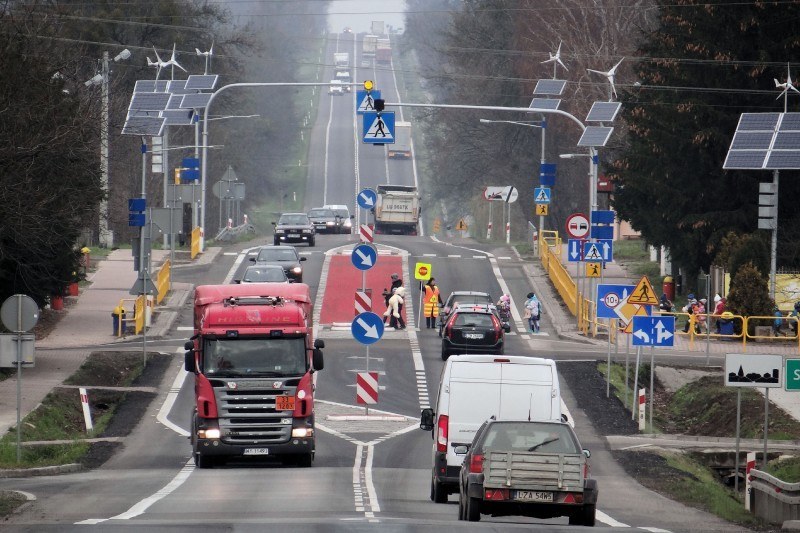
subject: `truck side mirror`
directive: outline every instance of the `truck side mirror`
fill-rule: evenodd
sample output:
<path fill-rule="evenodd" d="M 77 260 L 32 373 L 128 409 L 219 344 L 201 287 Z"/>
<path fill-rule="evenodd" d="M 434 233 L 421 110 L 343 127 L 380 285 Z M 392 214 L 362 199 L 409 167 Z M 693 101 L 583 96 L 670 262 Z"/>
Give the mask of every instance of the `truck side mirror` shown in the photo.
<path fill-rule="evenodd" d="M 432 431 L 434 426 L 434 411 L 430 408 L 426 408 L 421 411 L 420 425 L 420 429 L 427 431 Z"/>
<path fill-rule="evenodd" d="M 307 257 L 303 256 L 302 255 L 299 259 L 299 261 L 307 261 Z"/>
<path fill-rule="evenodd" d="M 314 349 L 312 353 L 312 366 L 314 370 L 318 371 L 324 369 L 324 363 L 323 354 L 320 349 Z"/>
<path fill-rule="evenodd" d="M 325 343 L 323 339 L 316 339 L 314 342 L 314 348 L 317 349 L 321 349 L 325 348 Z"/>
<path fill-rule="evenodd" d="M 586 449 L 583 449 L 582 451 L 585 457 L 588 459 L 591 457 L 591 453 L 590 450 Z"/>

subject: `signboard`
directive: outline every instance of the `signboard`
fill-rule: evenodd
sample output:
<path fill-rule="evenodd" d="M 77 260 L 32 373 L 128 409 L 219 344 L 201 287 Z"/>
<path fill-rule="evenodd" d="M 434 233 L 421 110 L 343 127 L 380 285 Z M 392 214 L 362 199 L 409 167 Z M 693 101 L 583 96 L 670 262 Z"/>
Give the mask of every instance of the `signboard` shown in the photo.
<path fill-rule="evenodd" d="M 602 263 L 594 262 L 585 262 L 586 273 L 586 277 L 597 278 L 601 277 L 602 267 Z"/>
<path fill-rule="evenodd" d="M 613 240 L 614 228 L 615 212 L 610 210 L 596 210 L 591 212 L 591 238 L 596 239 L 602 239 Z"/>
<path fill-rule="evenodd" d="M 576 213 L 569 216 L 566 222 L 566 230 L 570 237 L 577 239 L 581 239 L 585 238 L 589 235 L 590 227 L 589 221 L 585 214 Z"/>
<path fill-rule="evenodd" d="M 594 261 L 611 262 L 613 259 L 613 241 L 609 240 L 603 240 L 592 243 L 583 241 L 583 260 L 588 261 Z M 635 304 L 639 302 L 631 302 Z"/>
<path fill-rule="evenodd" d="M 584 246 L 586 241 L 582 239 L 568 239 L 568 262 L 579 262 L 583 260 Z"/>
<path fill-rule="evenodd" d="M 551 189 L 547 187 L 539 187 L 534 189 L 534 199 L 535 203 L 540 204 L 549 204 L 551 201 Z"/>
<path fill-rule="evenodd" d="M 371 294 L 372 290 L 368 288 L 364 290 L 356 290 L 355 295 L 354 302 L 355 316 L 365 312 L 372 312 Z"/>
<path fill-rule="evenodd" d="M 503 201 L 507 203 L 513 203 L 517 201 L 519 194 L 515 186 L 487 186 L 483 192 L 484 199 L 492 201 Z"/>
<path fill-rule="evenodd" d="M 356 268 L 363 271 L 371 269 L 377 263 L 377 249 L 373 244 L 367 243 L 363 243 L 354 247 L 351 257 L 351 261 Z"/>
<path fill-rule="evenodd" d="M 632 318 L 635 316 L 649 316 L 651 313 L 651 307 L 634 304 L 629 302 L 629 297 L 634 286 L 630 285 L 621 285 L 599 284 L 597 288 L 597 318 L 610 318 L 619 320 L 624 327 L 624 332 L 628 333 L 632 332 Z"/>
<path fill-rule="evenodd" d="M 642 316 L 634 316 L 632 319 L 632 344 L 635 346 L 673 346 L 674 342 L 675 322 L 675 316 L 658 316 L 654 317 Z"/>
<path fill-rule="evenodd" d="M 633 304 L 659 306 L 659 301 L 655 294 L 652 285 L 647 277 L 643 276 L 633 290 L 628 298 L 628 302 Z"/>
<path fill-rule="evenodd" d="M 464 219 L 460 219 L 457 224 L 456 226 L 456 230 L 462 231 L 466 231 L 468 229 L 468 225 L 466 223 Z"/>
<path fill-rule="evenodd" d="M 374 99 L 381 99 L 381 90 L 375 90 L 369 91 L 363 90 L 358 90 L 356 93 L 356 110 L 357 114 L 362 115 L 367 112 L 375 112 L 374 103 Z"/>
<path fill-rule="evenodd" d="M 782 355 L 750 354 L 726 354 L 725 361 L 725 386 L 738 387 L 765 388 L 778 388 L 783 385 L 780 373 L 784 365 Z"/>
<path fill-rule="evenodd" d="M 441 227 L 441 221 L 439 218 L 435 218 L 433 222 L 433 231 L 434 233 L 438 233 L 440 231 Z"/>
<path fill-rule="evenodd" d="M 384 332 L 384 325 L 382 317 L 377 314 L 370 312 L 365 312 L 358 315 L 351 324 L 351 332 L 354 338 L 359 342 L 366 345 L 372 344 L 380 340 Z"/>
<path fill-rule="evenodd" d="M 374 240 L 374 232 L 373 227 L 367 224 L 361 224 L 359 229 L 359 233 L 360 239 L 362 243 L 372 243 Z"/>
<path fill-rule="evenodd" d="M 417 262 L 415 268 L 415 279 L 422 281 L 428 281 L 431 277 L 432 269 L 432 265 L 427 263 L 421 263 Z"/>
<path fill-rule="evenodd" d="M 539 216 L 547 216 L 549 213 L 549 204 L 536 204 L 536 214 Z"/>
<path fill-rule="evenodd" d="M 359 206 L 363 209 L 371 209 L 375 206 L 377 199 L 377 195 L 376 191 L 370 188 L 366 188 L 361 190 L 357 197 L 357 202 Z"/>
<path fill-rule="evenodd" d="M 395 144 L 395 112 L 365 112 L 363 115 L 363 134 L 362 141 L 367 144 Z"/>
<path fill-rule="evenodd" d="M 377 404 L 378 400 L 378 372 L 359 372 L 357 374 L 356 393 L 357 397 L 356 399 L 358 404 Z"/>
<path fill-rule="evenodd" d="M 784 372 L 786 377 L 785 382 L 785 391 L 800 391 L 800 359 L 794 358 L 790 358 L 785 360 L 785 368 Z"/>
<path fill-rule="evenodd" d="M 552 187 L 555 185 L 555 181 L 557 169 L 557 165 L 549 163 L 541 163 L 539 172 L 540 184 L 545 187 Z"/>

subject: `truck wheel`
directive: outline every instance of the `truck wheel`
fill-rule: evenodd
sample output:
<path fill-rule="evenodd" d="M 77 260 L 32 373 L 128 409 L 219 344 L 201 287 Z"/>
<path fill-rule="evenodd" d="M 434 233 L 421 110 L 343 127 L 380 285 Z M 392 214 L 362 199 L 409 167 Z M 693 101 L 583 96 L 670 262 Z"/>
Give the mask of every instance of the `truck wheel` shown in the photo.
<path fill-rule="evenodd" d="M 194 458 L 195 464 L 198 468 L 202 469 L 206 469 L 214 467 L 214 460 L 212 457 L 204 455 L 200 453 L 195 453 Z"/>
<path fill-rule="evenodd" d="M 481 500 L 477 498 L 466 496 L 466 502 L 465 516 L 466 520 L 472 522 L 476 522 L 480 520 L 480 512 Z"/>
<path fill-rule="evenodd" d="M 313 453 L 309 453 L 305 454 L 298 455 L 296 459 L 296 463 L 298 467 L 307 468 L 312 466 L 313 460 Z"/>
<path fill-rule="evenodd" d="M 280 242 L 279 238 L 274 238 L 273 242 L 274 246 L 278 246 L 280 243 Z"/>
<path fill-rule="evenodd" d="M 596 505 L 585 505 L 581 511 L 581 525 L 590 527 L 594 527 L 595 525 Z"/>
<path fill-rule="evenodd" d="M 442 484 L 437 481 L 434 476 L 431 483 L 431 492 L 430 499 L 436 503 L 447 503 L 448 499 L 448 494 L 445 488 Z"/>

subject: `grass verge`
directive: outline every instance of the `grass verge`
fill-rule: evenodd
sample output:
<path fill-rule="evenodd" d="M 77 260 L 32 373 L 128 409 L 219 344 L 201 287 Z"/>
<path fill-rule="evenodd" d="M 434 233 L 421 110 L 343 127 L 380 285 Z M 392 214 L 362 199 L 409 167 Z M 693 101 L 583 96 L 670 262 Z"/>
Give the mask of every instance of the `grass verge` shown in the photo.
<path fill-rule="evenodd" d="M 27 501 L 27 498 L 18 492 L 14 491 L 0 491 L 0 518 L 6 518 Z"/>

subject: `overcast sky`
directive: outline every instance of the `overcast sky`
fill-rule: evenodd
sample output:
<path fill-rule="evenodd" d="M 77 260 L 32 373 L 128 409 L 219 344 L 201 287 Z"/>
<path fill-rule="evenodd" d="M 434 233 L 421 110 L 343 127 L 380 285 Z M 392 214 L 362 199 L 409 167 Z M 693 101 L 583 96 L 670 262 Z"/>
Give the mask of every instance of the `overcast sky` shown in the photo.
<path fill-rule="evenodd" d="M 400 28 L 405 27 L 403 13 L 405 9 L 405 0 L 335 0 L 330 3 L 328 22 L 328 29 L 333 32 L 341 32 L 345 26 L 349 26 L 357 33 L 370 31 L 371 21 L 376 20 L 382 20 L 386 25 L 390 25 L 394 28 Z"/>

